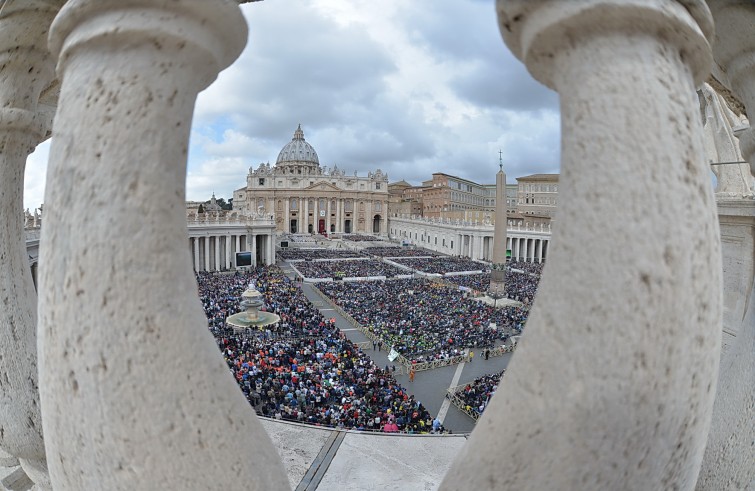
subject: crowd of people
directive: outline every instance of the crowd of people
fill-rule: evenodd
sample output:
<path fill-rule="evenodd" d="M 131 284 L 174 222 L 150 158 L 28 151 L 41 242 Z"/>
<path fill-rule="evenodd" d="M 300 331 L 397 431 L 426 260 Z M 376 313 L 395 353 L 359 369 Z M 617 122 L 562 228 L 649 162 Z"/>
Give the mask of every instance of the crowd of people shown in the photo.
<path fill-rule="evenodd" d="M 297 243 L 315 243 L 316 239 L 312 235 L 308 234 L 288 234 L 287 237 L 289 241 Z"/>
<path fill-rule="evenodd" d="M 521 332 L 528 313 L 524 308 L 509 307 L 497 309 L 466 297 L 465 293 L 445 284 L 421 279 L 400 279 L 394 280 L 347 283 L 325 283 L 317 285 L 321 291 L 362 325 L 377 336 L 385 347 L 391 347 L 411 361 L 421 362 L 451 357 L 463 354 L 466 348 L 481 348 L 492 347 L 506 339 L 509 332 Z"/>
<path fill-rule="evenodd" d="M 343 278 L 384 276 L 390 278 L 404 274 L 410 274 L 412 273 L 382 261 L 369 259 L 365 260 L 350 260 L 296 263 L 295 267 L 304 278 Z"/>
<path fill-rule="evenodd" d="M 365 252 L 378 257 L 391 258 L 431 257 L 437 257 L 441 255 L 429 250 L 418 248 L 407 248 L 396 246 L 394 247 L 369 247 Z"/>
<path fill-rule="evenodd" d="M 521 301 L 525 303 L 531 303 L 534 299 L 539 283 L 539 277 L 524 273 L 519 273 L 507 268 L 505 272 L 505 284 L 506 296 L 511 299 Z M 470 289 L 479 292 L 486 292 L 489 288 L 491 273 L 450 276 L 443 278 L 450 282 Z"/>
<path fill-rule="evenodd" d="M 433 433 L 445 431 L 438 419 L 433 420 L 424 406 L 398 384 L 388 368 L 382 369 L 350 341 L 310 303 L 296 284 L 284 276 L 280 269 L 274 266 L 233 274 L 201 273 L 197 275 L 200 299 L 208 316 L 208 324 L 227 363 L 247 399 L 260 416 L 330 427 L 388 432 Z M 237 334 L 224 326 L 224 318 L 239 311 L 239 296 L 251 284 L 264 295 L 265 310 L 276 312 L 282 319 L 277 327 Z"/>
<path fill-rule="evenodd" d="M 486 264 L 463 258 L 451 257 L 437 258 L 404 258 L 396 259 L 395 262 L 404 266 L 407 266 L 415 270 L 431 274 L 443 274 L 452 272 L 483 271 L 490 268 Z"/>
<path fill-rule="evenodd" d="M 505 368 L 503 371 L 493 374 L 488 374 L 477 378 L 472 382 L 456 393 L 456 395 L 462 402 L 464 406 L 463 408 L 466 412 L 475 414 L 479 417 L 484 411 L 490 400 L 497 390 L 501 378 L 505 372 Z"/>
<path fill-rule="evenodd" d="M 299 260 L 310 261 L 318 259 L 336 259 L 359 258 L 368 258 L 368 256 L 361 251 L 345 249 L 286 249 L 278 251 L 277 256 L 279 261 L 295 261 Z"/>
<path fill-rule="evenodd" d="M 510 261 L 506 264 L 508 264 L 510 268 L 517 269 L 529 274 L 533 274 L 539 276 L 542 274 L 542 270 L 544 266 L 544 263 L 531 262 L 519 261 Z"/>
<path fill-rule="evenodd" d="M 377 237 L 368 235 L 354 234 L 346 234 L 341 236 L 341 239 L 356 242 L 366 242 L 383 241 L 384 239 Z"/>

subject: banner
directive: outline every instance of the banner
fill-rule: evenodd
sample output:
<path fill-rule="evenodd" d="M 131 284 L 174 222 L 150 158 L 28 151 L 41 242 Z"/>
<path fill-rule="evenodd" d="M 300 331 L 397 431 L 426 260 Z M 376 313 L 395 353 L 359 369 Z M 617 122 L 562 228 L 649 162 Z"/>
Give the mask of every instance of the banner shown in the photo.
<path fill-rule="evenodd" d="M 399 354 L 395 349 L 391 348 L 391 350 L 388 356 L 388 360 L 392 362 L 399 356 Z"/>

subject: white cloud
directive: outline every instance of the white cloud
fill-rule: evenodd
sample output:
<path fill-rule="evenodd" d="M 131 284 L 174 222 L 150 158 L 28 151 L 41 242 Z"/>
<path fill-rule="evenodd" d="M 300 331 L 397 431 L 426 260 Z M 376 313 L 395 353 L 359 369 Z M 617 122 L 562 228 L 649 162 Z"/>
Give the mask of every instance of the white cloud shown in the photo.
<path fill-rule="evenodd" d="M 322 165 L 363 173 L 380 167 L 394 180 L 404 179 L 416 184 L 431 177 L 432 172 L 447 172 L 481 182 L 493 182 L 500 147 L 509 179 L 535 172 L 557 171 L 559 160 L 559 112 L 557 95 L 531 79 L 524 66 L 508 52 L 498 31 L 493 2 L 476 0 L 350 0 L 314 0 L 307 2 L 268 1 L 245 4 L 242 8 L 250 28 L 249 42 L 241 57 L 199 96 L 192 127 L 187 184 L 188 199 L 208 199 L 214 189 L 218 197 L 230 198 L 232 190 L 244 185 L 248 168 L 264 161 L 274 163 L 279 151 L 291 138 L 297 124 L 301 123 L 308 141 L 316 148 Z M 42 198 L 46 153 L 30 159 L 25 201 L 35 207 Z"/>
<path fill-rule="evenodd" d="M 24 209 L 28 208 L 32 211 L 43 203 L 47 169 L 47 165 L 51 140 L 48 140 L 38 145 L 34 152 L 27 159 L 24 178 Z"/>

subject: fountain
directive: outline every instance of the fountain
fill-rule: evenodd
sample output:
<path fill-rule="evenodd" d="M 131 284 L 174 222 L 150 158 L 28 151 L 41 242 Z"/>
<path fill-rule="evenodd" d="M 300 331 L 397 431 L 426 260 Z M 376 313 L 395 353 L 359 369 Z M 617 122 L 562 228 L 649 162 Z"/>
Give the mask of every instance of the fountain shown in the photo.
<path fill-rule="evenodd" d="M 225 323 L 237 331 L 255 328 L 259 329 L 269 325 L 277 323 L 281 317 L 271 312 L 259 311 L 259 309 L 264 303 L 262 294 L 251 285 L 241 295 L 241 304 L 242 311 L 227 318 Z"/>

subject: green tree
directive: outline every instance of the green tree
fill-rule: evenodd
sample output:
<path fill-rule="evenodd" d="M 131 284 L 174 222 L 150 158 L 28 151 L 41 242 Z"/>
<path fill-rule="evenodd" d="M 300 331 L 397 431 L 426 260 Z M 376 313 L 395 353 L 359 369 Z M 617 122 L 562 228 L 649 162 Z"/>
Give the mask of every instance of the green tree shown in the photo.
<path fill-rule="evenodd" d="M 200 202 L 197 213 L 200 214 L 204 214 L 204 208 L 202 204 Z"/>

